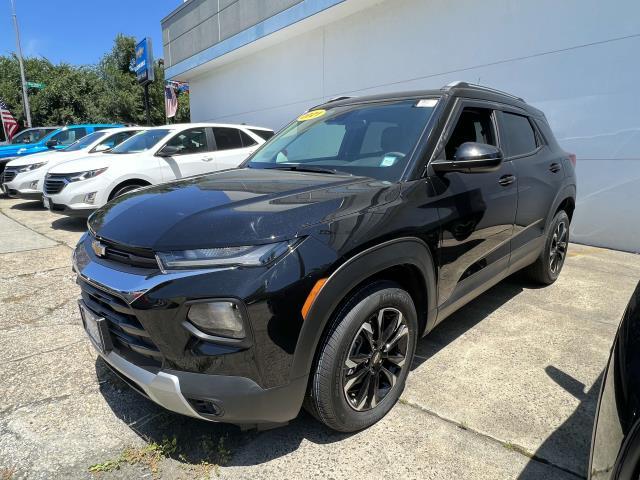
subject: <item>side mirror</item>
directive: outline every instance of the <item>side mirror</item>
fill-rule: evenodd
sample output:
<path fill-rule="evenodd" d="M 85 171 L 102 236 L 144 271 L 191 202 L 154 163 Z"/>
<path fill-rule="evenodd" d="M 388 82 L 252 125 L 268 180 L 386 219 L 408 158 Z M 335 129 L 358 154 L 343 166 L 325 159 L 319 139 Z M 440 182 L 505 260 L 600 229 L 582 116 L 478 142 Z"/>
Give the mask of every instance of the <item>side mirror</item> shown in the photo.
<path fill-rule="evenodd" d="M 46 142 L 45 145 L 47 148 L 52 149 L 59 145 L 59 143 L 57 140 L 53 140 L 53 139 Z"/>
<path fill-rule="evenodd" d="M 103 144 L 101 144 L 94 147 L 93 151 L 96 152 L 104 152 L 109 150 L 113 147 L 108 146 L 110 145 Z"/>
<path fill-rule="evenodd" d="M 459 146 L 455 153 L 453 160 L 440 160 L 432 162 L 432 166 L 436 172 L 451 172 L 474 173 L 481 173 L 494 171 L 500 168 L 503 158 L 502 153 L 498 147 L 482 143 L 470 142 L 466 142 Z"/>
<path fill-rule="evenodd" d="M 175 155 L 179 154 L 182 149 L 176 146 L 169 145 L 165 145 L 157 154 L 157 156 L 164 157 L 171 157 Z"/>

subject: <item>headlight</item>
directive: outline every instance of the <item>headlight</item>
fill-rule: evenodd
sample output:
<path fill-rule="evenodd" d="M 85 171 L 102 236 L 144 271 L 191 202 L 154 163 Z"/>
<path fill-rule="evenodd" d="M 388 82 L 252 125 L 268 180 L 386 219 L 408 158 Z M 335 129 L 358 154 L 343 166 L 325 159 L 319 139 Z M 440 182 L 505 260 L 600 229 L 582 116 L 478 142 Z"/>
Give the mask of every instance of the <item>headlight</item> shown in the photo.
<path fill-rule="evenodd" d="M 105 172 L 109 168 L 107 167 L 104 168 L 77 173 L 73 174 L 70 174 L 67 178 L 68 181 L 71 182 L 81 181 L 93 178 Z"/>
<path fill-rule="evenodd" d="M 20 167 L 17 168 L 17 173 L 22 173 L 30 171 L 35 170 L 44 166 L 48 163 L 46 162 L 42 162 L 40 163 L 32 164 Z"/>
<path fill-rule="evenodd" d="M 193 304 L 190 308 L 187 315 L 190 322 L 206 333 L 216 335 L 238 339 L 245 338 L 244 324 L 241 311 L 239 307 L 236 303 L 229 301 L 213 301 L 213 302 Z"/>
<path fill-rule="evenodd" d="M 163 271 L 184 269 L 238 266 L 253 267 L 265 266 L 273 262 L 293 249 L 302 240 L 298 238 L 293 240 L 264 245 L 254 246 L 222 247 L 223 248 L 200 249 L 181 251 L 157 252 L 156 254 Z"/>

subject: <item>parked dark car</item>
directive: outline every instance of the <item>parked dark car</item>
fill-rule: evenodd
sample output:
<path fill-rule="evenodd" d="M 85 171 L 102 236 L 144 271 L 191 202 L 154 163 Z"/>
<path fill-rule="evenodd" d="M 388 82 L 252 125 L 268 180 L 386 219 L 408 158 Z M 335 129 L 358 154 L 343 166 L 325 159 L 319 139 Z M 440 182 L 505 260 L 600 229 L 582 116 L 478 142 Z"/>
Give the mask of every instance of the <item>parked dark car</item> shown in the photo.
<path fill-rule="evenodd" d="M 607 366 L 604 373 L 602 387 L 598 404 L 593 436 L 589 470 L 589 478 L 593 480 L 637 480 L 640 476 L 640 282 L 629 302 L 618 329 Z"/>
<path fill-rule="evenodd" d="M 560 149 L 542 112 L 514 96 L 483 87 L 459 83 L 437 90 L 337 99 L 308 111 L 271 138 L 239 168 L 146 188 L 118 198 L 96 212 L 74 253 L 74 263 L 82 293 L 80 304 L 86 330 L 105 362 L 137 391 L 170 410 L 202 419 L 240 424 L 284 423 L 296 417 L 303 403 L 312 414 L 334 430 L 353 431 L 367 427 L 386 415 L 400 396 L 413 359 L 417 339 L 457 309 L 510 274 L 525 267 L 540 284 L 553 284 L 563 267 L 576 194 L 575 158 Z"/>

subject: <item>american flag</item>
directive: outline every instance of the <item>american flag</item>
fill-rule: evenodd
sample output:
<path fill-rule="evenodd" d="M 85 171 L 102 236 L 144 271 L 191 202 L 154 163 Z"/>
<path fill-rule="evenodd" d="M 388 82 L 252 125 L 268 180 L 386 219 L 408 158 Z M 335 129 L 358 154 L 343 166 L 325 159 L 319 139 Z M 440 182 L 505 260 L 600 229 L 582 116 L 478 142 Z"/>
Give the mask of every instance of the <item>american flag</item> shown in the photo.
<path fill-rule="evenodd" d="M 8 141 L 12 139 L 14 135 L 18 132 L 19 126 L 17 122 L 8 109 L 7 105 L 4 101 L 0 100 L 0 117 L 5 134 L 6 140 Z"/>
<path fill-rule="evenodd" d="M 169 118 L 174 117 L 176 114 L 178 106 L 178 102 L 176 94 L 172 84 L 165 84 L 165 101 L 166 117 Z"/>

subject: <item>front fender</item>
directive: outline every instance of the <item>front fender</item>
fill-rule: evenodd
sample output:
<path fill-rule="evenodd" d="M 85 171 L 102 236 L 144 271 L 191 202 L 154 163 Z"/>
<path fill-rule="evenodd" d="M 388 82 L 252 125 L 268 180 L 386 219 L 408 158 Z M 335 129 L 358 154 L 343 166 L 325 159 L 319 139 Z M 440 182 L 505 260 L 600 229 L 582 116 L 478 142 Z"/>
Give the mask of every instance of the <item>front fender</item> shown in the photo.
<path fill-rule="evenodd" d="M 419 269 L 426 285 L 427 305 L 427 314 L 426 331 L 433 327 L 436 315 L 436 282 L 434 262 L 429 249 L 425 242 L 415 237 L 408 237 L 388 241 L 370 248 L 349 259 L 334 271 L 323 286 L 308 312 L 300 333 L 295 351 L 291 377 L 294 379 L 309 374 L 319 342 L 333 313 L 349 292 L 366 279 L 388 268 L 401 265 L 410 265 Z"/>

